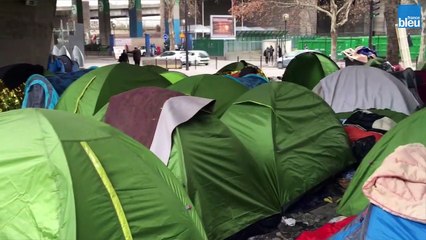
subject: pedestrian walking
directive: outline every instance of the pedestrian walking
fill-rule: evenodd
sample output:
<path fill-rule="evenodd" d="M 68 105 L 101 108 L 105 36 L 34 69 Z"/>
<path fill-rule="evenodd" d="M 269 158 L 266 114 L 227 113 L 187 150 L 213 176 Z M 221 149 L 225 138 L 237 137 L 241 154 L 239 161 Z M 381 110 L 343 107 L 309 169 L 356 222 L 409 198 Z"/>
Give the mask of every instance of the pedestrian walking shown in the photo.
<path fill-rule="evenodd" d="M 132 53 L 134 62 L 136 66 L 137 65 L 140 66 L 141 54 L 142 56 L 140 49 L 139 50 L 136 46 L 133 51 L 129 52 Z"/>

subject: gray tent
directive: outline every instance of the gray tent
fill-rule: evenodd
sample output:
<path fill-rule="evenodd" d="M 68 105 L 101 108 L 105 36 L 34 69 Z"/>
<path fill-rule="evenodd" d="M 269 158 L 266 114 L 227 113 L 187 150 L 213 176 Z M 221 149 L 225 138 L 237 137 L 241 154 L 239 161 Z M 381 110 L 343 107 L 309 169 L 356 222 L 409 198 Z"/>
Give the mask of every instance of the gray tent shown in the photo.
<path fill-rule="evenodd" d="M 350 66 L 333 73 L 320 81 L 320 83 L 312 90 L 324 99 L 333 109 L 336 113 L 352 111 L 356 109 L 369 109 L 373 108 L 380 109 L 388 109 L 406 114 L 411 114 L 421 105 L 405 85 L 395 77 L 388 73 L 380 69 L 366 66 Z"/>

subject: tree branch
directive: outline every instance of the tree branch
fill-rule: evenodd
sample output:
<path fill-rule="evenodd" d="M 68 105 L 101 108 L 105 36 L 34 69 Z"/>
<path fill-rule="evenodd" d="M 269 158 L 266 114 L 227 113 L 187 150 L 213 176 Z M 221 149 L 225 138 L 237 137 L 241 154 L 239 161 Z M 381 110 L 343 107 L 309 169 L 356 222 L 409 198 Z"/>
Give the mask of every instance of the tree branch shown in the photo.
<path fill-rule="evenodd" d="M 351 9 L 351 5 L 350 5 L 352 2 L 352 0 L 349 0 L 347 5 L 345 3 L 346 7 L 346 10 L 344 18 L 340 20 L 337 24 L 337 27 L 339 27 L 343 25 L 348 21 L 349 17 L 349 13 Z M 338 15 L 339 15 L 339 11 L 344 9 L 344 7 L 340 8 L 337 14 Z"/>
<path fill-rule="evenodd" d="M 352 4 L 353 0 L 347 0 L 347 2 L 345 2 L 343 6 L 339 9 L 338 8 L 337 15 L 339 15 L 345 8 L 349 7 L 350 9 L 349 5 Z"/>
<path fill-rule="evenodd" d="M 290 7 L 295 6 L 300 6 L 314 8 L 318 11 L 322 12 L 329 16 L 331 19 L 332 15 L 331 12 L 326 10 L 315 4 L 305 2 L 301 2 L 301 0 L 295 0 L 295 2 L 291 3 L 284 3 L 286 2 L 272 0 L 270 2 L 280 6 L 286 6 Z"/>

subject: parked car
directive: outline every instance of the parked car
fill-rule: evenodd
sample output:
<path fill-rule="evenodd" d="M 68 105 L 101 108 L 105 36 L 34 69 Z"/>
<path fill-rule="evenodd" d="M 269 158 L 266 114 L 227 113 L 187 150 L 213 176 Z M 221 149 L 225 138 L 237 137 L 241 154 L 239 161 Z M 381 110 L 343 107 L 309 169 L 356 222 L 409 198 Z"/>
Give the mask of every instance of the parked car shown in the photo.
<path fill-rule="evenodd" d="M 286 54 L 282 57 L 278 58 L 277 63 L 277 67 L 280 68 L 286 68 L 290 62 L 292 60 L 298 55 L 302 53 L 309 52 L 318 52 L 320 51 L 312 50 L 297 50 Z"/>
<path fill-rule="evenodd" d="M 191 54 L 190 64 L 202 64 L 209 65 L 210 58 L 208 53 L 206 51 L 196 50 L 193 50 L 189 51 Z"/>
<path fill-rule="evenodd" d="M 186 55 L 185 51 L 165 51 L 160 55 L 154 58 L 159 59 L 169 59 L 173 60 L 176 59 L 181 60 L 182 64 L 185 65 L 186 63 Z M 195 63 L 195 54 L 189 52 L 189 64 Z"/>

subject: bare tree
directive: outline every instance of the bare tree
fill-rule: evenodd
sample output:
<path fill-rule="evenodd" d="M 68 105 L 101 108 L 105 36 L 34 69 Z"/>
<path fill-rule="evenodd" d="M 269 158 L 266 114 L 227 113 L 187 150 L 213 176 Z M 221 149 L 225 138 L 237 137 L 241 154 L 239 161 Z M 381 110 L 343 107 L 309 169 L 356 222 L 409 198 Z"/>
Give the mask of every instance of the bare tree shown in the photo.
<path fill-rule="evenodd" d="M 174 21 L 173 23 L 174 15 L 174 9 L 176 2 L 176 0 L 164 0 L 164 5 L 166 13 L 165 19 L 166 18 L 168 21 L 169 35 L 169 39 L 170 45 L 169 43 L 170 50 L 174 50 L 175 42 Z"/>
<path fill-rule="evenodd" d="M 422 14 L 421 18 L 423 23 L 422 26 L 420 34 L 421 34 L 420 43 L 419 53 L 418 60 L 419 66 L 422 66 L 425 62 L 425 49 L 426 41 L 425 37 L 426 33 L 426 0 L 410 0 L 413 2 L 411 3 L 420 4 L 422 8 Z"/>
<path fill-rule="evenodd" d="M 337 46 L 338 28 L 341 27 L 349 21 L 353 21 L 364 14 L 354 14 L 354 12 L 364 10 L 365 14 L 365 7 L 368 0 L 357 0 L 356 4 L 354 0 L 324 0 L 319 3 L 315 0 L 253 0 L 240 3 L 234 8 L 234 13 L 238 16 L 244 16 L 244 18 L 252 19 L 258 17 L 266 10 L 270 9 L 272 7 L 281 7 L 286 8 L 290 7 L 311 8 L 323 13 L 331 20 L 330 26 L 331 46 L 331 58 L 336 61 L 337 57 Z"/>
<path fill-rule="evenodd" d="M 395 24 L 397 24 L 397 7 L 400 2 L 400 0 L 390 0 L 386 2 L 385 7 L 385 12 L 384 12 L 386 24 L 387 40 L 387 60 L 392 64 L 399 64 L 400 59 L 399 56 L 399 47 Z"/>

